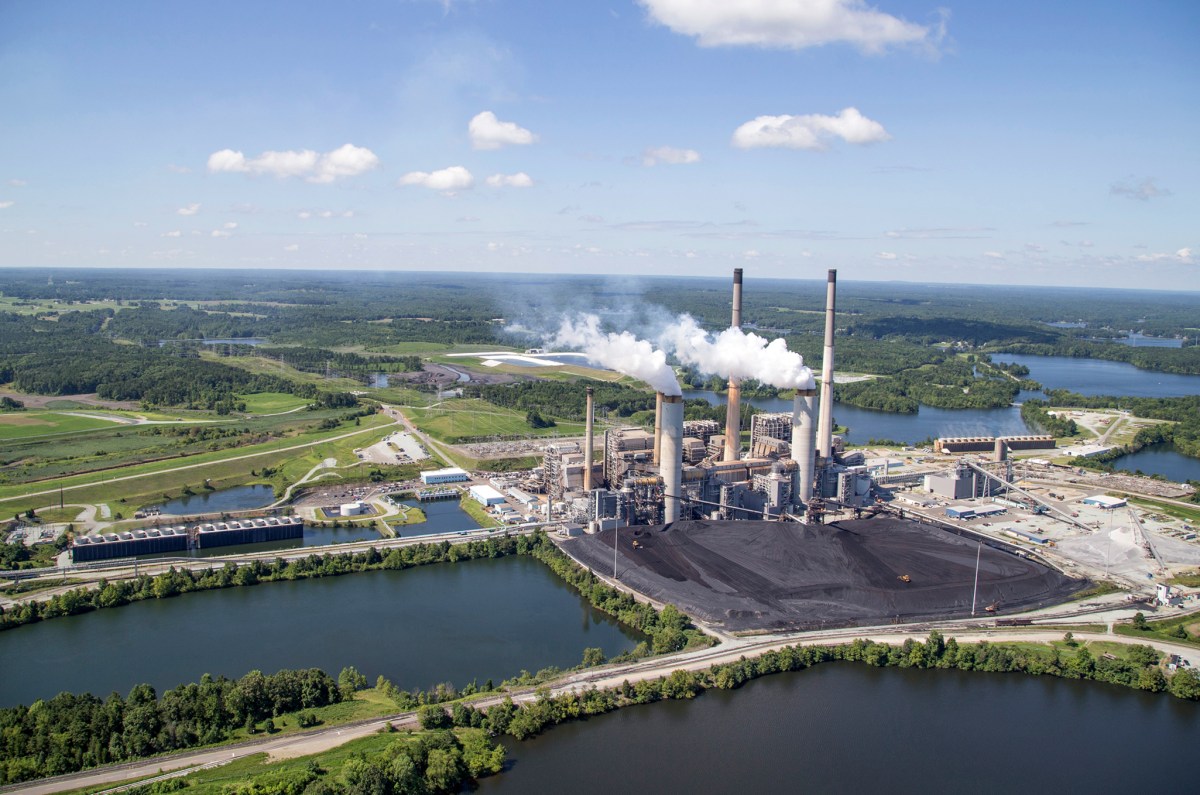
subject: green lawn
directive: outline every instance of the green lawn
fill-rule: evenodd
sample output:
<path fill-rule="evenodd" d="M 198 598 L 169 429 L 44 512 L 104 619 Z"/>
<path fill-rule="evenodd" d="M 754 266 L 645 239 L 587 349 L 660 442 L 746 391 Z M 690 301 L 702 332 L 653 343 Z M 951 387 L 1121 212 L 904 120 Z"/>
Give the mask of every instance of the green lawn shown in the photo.
<path fill-rule="evenodd" d="M 1131 637 L 1157 640 L 1200 647 L 1200 616 L 1192 614 L 1180 616 L 1169 616 L 1158 620 L 1149 615 L 1145 630 L 1140 630 L 1132 624 L 1117 624 L 1114 628 L 1115 633 Z M 1181 628 L 1187 637 L 1180 637 L 1176 634 Z"/>
<path fill-rule="evenodd" d="M 1144 508 L 1165 514 L 1185 521 L 1200 522 L 1200 506 L 1193 508 L 1141 498 L 1128 498 L 1130 502 Z"/>
<path fill-rule="evenodd" d="M 112 428 L 117 422 L 89 417 L 76 416 L 52 411 L 28 410 L 0 414 L 0 441 L 12 439 L 29 439 L 44 436 L 73 433 L 103 428 Z"/>
<path fill-rule="evenodd" d="M 245 413 L 258 414 L 277 413 L 287 411 L 308 405 L 311 401 L 290 394 L 266 392 L 268 393 L 256 393 L 239 396 L 246 406 Z"/>
<path fill-rule="evenodd" d="M 452 443 L 467 439 L 497 436 L 524 437 L 552 435 L 578 435 L 584 432 L 584 423 L 560 421 L 555 427 L 538 429 L 530 428 L 523 413 L 502 408 L 478 399 L 457 399 L 444 402 L 433 408 L 409 408 L 405 412 L 419 428 L 440 441 Z"/>

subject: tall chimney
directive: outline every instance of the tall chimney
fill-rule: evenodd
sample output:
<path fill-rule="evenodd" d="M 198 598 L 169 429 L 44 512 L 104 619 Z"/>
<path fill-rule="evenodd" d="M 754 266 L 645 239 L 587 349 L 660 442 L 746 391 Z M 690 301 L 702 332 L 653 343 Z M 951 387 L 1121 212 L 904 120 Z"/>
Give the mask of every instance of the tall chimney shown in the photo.
<path fill-rule="evenodd" d="M 586 390 L 586 433 L 584 449 L 584 456 L 583 489 L 586 493 L 592 490 L 592 474 L 594 449 L 594 389 L 590 385 Z"/>
<path fill-rule="evenodd" d="M 827 285 L 826 315 L 820 402 L 820 412 L 817 439 L 817 447 L 820 455 L 828 459 L 832 459 L 833 401 L 834 345 L 835 315 L 836 269 L 828 270 Z"/>
<path fill-rule="evenodd" d="M 662 432 L 663 392 L 656 392 L 656 403 L 654 433 L 654 442 L 652 459 L 652 463 L 657 467 L 660 462 L 660 456 Z"/>
<path fill-rule="evenodd" d="M 793 503 L 806 504 L 811 500 L 813 487 L 815 463 L 816 407 L 816 389 L 796 390 L 793 408 L 791 445 L 792 455 L 797 464 L 793 482 Z"/>
<path fill-rule="evenodd" d="M 664 522 L 669 523 L 677 521 L 680 515 L 680 501 L 682 477 L 682 446 L 684 407 L 682 395 L 669 395 L 663 397 L 663 435 L 661 453 L 661 462 L 659 471 L 664 483 Z"/>
<path fill-rule="evenodd" d="M 731 376 L 728 380 L 727 407 L 725 430 L 725 444 L 723 461 L 734 461 L 740 458 L 740 386 L 738 380 Z M 734 268 L 733 279 L 732 328 L 740 328 L 742 309 L 742 278 L 743 272 L 741 268 Z"/>

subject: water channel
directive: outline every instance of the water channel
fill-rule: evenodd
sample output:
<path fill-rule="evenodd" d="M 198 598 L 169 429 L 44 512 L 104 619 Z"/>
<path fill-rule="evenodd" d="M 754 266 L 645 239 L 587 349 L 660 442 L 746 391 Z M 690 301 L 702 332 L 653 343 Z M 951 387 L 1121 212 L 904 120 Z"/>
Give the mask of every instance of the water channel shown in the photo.
<path fill-rule="evenodd" d="M 408 525 L 395 525 L 394 529 L 398 535 L 405 537 L 469 531 L 481 527 L 471 516 L 461 509 L 458 499 L 423 500 L 402 500 L 399 504 L 420 509 L 426 516 L 426 522 Z"/>
<path fill-rule="evenodd" d="M 1194 749 L 1200 737 L 1200 704 L 1108 685 L 1012 674 L 882 668 L 831 662 L 806 671 L 763 678 L 734 691 L 709 691 L 692 701 L 659 702 L 557 727 L 525 743 L 505 739 L 513 762 L 511 770 L 479 782 L 481 795 L 569 790 L 575 795 L 666 792 L 831 792 L 1174 792 L 1194 777 Z"/>
<path fill-rule="evenodd" d="M 354 665 L 373 682 L 380 673 L 405 690 L 450 681 L 460 686 L 472 680 L 502 679 L 548 666 L 570 667 L 579 663 L 585 647 L 601 647 L 609 657 L 632 647 L 641 639 L 595 609 L 537 560 L 516 556 L 419 567 L 403 571 L 384 571 L 201 592 L 26 625 L 0 633 L 0 656 L 9 661 L 0 680 L 0 707 L 29 702 L 65 691 L 95 693 L 103 697 L 113 690 L 124 693 L 137 683 L 150 682 L 158 691 L 197 679 L 206 672 L 236 678 L 255 668 L 268 673 L 285 668 L 320 667 L 335 677 L 344 666 Z"/>

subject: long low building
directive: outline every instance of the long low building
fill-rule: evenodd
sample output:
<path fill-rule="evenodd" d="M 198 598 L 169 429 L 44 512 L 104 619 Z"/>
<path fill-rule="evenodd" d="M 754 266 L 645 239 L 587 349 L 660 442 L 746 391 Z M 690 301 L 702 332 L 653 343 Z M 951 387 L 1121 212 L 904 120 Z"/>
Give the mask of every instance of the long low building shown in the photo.
<path fill-rule="evenodd" d="M 472 498 L 477 502 L 485 507 L 502 504 L 506 501 L 504 495 L 491 486 L 484 484 L 470 486 L 469 492 Z"/>
<path fill-rule="evenodd" d="M 443 469 L 424 471 L 420 472 L 420 478 L 425 485 L 430 485 L 447 483 L 468 481 L 470 477 L 469 473 L 460 468 L 454 467 L 448 467 Z"/>
<path fill-rule="evenodd" d="M 1048 435 L 994 436 L 940 438 L 935 441 L 934 448 L 935 453 L 944 454 L 952 454 L 972 452 L 989 452 L 994 450 L 998 441 L 1003 442 L 1006 447 L 1011 450 L 1052 449 L 1056 447 L 1055 437 Z"/>

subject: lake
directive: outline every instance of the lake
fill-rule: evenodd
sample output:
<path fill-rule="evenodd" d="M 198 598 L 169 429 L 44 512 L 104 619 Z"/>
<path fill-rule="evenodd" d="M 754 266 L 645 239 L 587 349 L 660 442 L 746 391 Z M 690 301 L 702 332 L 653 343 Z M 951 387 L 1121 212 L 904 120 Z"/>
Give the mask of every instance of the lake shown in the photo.
<path fill-rule="evenodd" d="M 201 491 L 192 495 L 186 495 L 163 504 L 160 508 L 161 513 L 182 516 L 198 514 L 252 510 L 270 505 L 275 499 L 273 486 L 264 484 L 238 486 L 214 491 Z"/>
<path fill-rule="evenodd" d="M 283 668 L 320 667 L 335 677 L 344 666 L 355 665 L 372 683 L 381 673 L 401 688 L 428 687 L 439 682 L 496 681 L 547 666 L 571 667 L 579 662 L 585 647 L 601 647 L 609 657 L 633 647 L 641 638 L 591 606 L 538 560 L 512 556 L 463 562 L 192 593 L 23 626 L 0 633 L 5 670 L 0 680 L 0 705 L 7 706 L 52 696 L 60 691 L 93 692 L 103 697 L 113 690 L 125 693 L 135 684 L 149 681 L 158 691 L 198 679 L 206 672 L 236 678 L 255 668 L 270 673 Z"/>
<path fill-rule="evenodd" d="M 480 525 L 460 507 L 458 499 L 445 499 L 424 501 L 404 500 L 399 504 L 418 508 L 425 513 L 426 522 L 408 525 L 396 525 L 394 528 L 398 534 L 405 537 L 423 535 L 457 532 L 479 529 Z"/>
<path fill-rule="evenodd" d="M 570 790 L 575 795 L 622 793 L 836 793 L 885 791 L 899 793 L 1176 792 L 1194 777 L 1194 751 L 1200 736 L 1200 704 L 1108 685 L 1022 675 L 867 667 L 861 664 L 827 663 L 806 671 L 769 676 L 732 691 L 709 691 L 692 701 L 672 701 L 628 708 L 581 722 L 561 725 L 525 743 L 505 738 L 513 768 L 478 782 L 480 795 Z"/>
<path fill-rule="evenodd" d="M 1006 354 L 992 354 L 993 361 L 1020 364 L 1029 368 L 1031 378 L 1049 389 L 1066 389 L 1084 395 L 1109 395 L 1135 397 L 1172 397 L 1200 394 L 1200 376 L 1163 373 L 1139 369 L 1128 363 L 1084 358 Z"/>
<path fill-rule="evenodd" d="M 898 442 L 911 444 L 929 437 L 1023 435 L 1035 432 L 1021 419 L 1019 407 L 1014 406 L 997 409 L 941 409 L 922 405 L 918 414 L 901 414 L 864 409 L 843 403 L 834 403 L 834 419 L 840 425 L 850 428 L 845 437 L 849 444 L 864 445 L 871 439 L 890 439 Z M 770 398 L 742 398 L 760 409 L 771 412 L 791 412 L 793 407 L 792 399 Z M 684 392 L 685 399 L 706 399 L 712 406 L 726 403 L 726 396 L 707 390 L 689 390 Z M 1022 393 L 1027 396 L 1037 393 Z"/>
<path fill-rule="evenodd" d="M 1200 459 L 1188 457 L 1179 452 L 1172 444 L 1164 443 L 1144 447 L 1138 452 L 1125 455 L 1110 462 L 1114 467 L 1131 472 L 1139 470 L 1146 474 L 1159 475 L 1180 483 L 1190 480 L 1200 481 Z"/>

